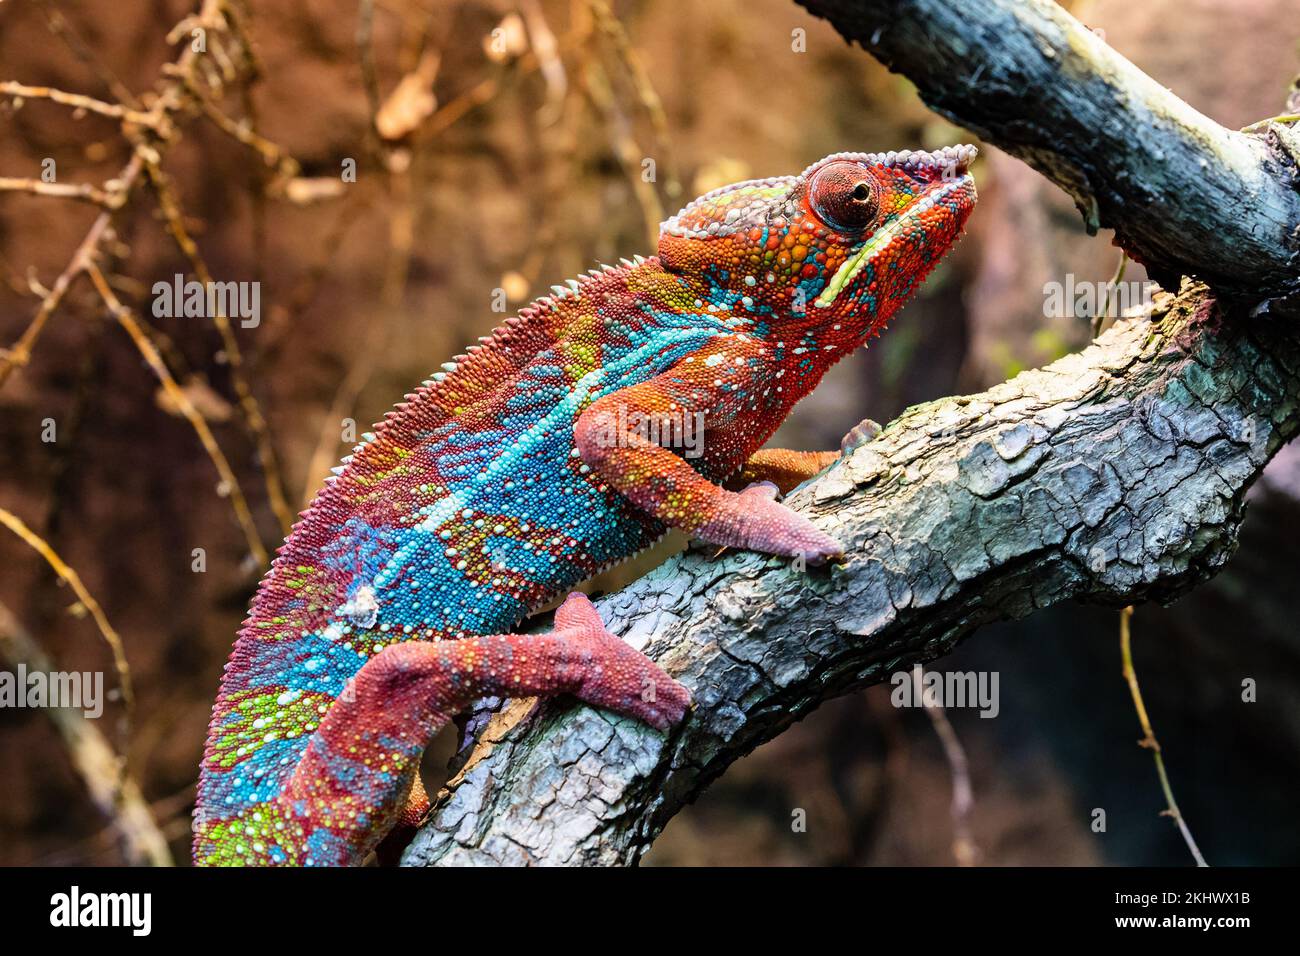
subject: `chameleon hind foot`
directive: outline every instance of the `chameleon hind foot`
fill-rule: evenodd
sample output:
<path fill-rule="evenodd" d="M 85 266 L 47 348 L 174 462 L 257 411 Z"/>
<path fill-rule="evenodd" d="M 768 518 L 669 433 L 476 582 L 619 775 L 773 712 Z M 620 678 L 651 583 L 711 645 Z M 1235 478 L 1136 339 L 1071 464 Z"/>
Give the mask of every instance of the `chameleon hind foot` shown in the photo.
<path fill-rule="evenodd" d="M 242 862 L 285 862 L 335 866 L 362 862 L 385 835 L 428 807 L 416 783 L 421 755 L 436 732 L 475 701 L 487 696 L 530 697 L 570 693 L 586 703 L 627 715 L 664 731 L 683 718 L 690 699 L 687 691 L 650 660 L 607 630 L 587 596 L 574 592 L 556 612 L 554 630 L 548 634 L 506 634 L 432 642 L 414 641 L 390 645 L 367 662 L 328 710 L 276 802 L 297 838 L 276 856 L 264 848 Z"/>
<path fill-rule="evenodd" d="M 580 675 L 577 686 L 571 693 L 586 703 L 632 717 L 665 731 L 682 720 L 690 701 L 689 692 L 660 669 L 656 664 L 605 628 L 603 621 L 589 599 L 579 592 L 573 592 L 555 613 L 555 631 L 564 633 Z"/>

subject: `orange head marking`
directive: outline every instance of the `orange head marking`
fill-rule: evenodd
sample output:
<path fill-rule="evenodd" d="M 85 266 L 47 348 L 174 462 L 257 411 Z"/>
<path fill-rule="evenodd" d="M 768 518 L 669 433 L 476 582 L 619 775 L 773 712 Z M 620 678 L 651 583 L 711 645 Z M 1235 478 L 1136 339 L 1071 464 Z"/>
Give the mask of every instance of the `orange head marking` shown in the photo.
<path fill-rule="evenodd" d="M 968 168 L 976 153 L 974 146 L 953 146 L 933 152 L 905 151 L 882 154 L 840 153 L 821 159 L 798 176 L 751 180 L 712 191 L 689 204 L 660 227 L 659 258 L 665 268 L 682 276 L 704 301 L 763 326 L 794 325 L 844 329 L 859 342 L 881 327 L 916 289 L 959 236 L 977 198 Z"/>

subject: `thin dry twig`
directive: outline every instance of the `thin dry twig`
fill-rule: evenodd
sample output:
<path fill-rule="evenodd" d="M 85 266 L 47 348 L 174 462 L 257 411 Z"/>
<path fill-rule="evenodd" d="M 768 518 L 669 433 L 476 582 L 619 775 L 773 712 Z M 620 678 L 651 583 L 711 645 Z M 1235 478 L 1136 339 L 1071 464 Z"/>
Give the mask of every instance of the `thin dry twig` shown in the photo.
<path fill-rule="evenodd" d="M 585 88 L 592 101 L 606 121 L 613 149 L 620 161 L 642 213 L 649 243 L 653 246 L 657 241 L 659 225 L 664 218 L 663 208 L 651 179 L 645 176 L 642 163 L 647 156 L 636 140 L 627 117 L 614 94 L 604 70 L 594 62 L 588 64 L 584 74 Z"/>
<path fill-rule="evenodd" d="M 121 638 L 109 622 L 100 605 L 85 587 L 77 572 L 62 559 L 54 549 L 19 518 L 4 508 L 0 508 L 0 522 L 44 558 L 57 575 L 71 587 L 81 605 L 91 616 L 109 648 L 113 657 L 120 691 L 129 721 L 134 712 L 135 700 L 129 667 Z"/>
<path fill-rule="evenodd" d="M 217 470 L 224 488 L 228 493 L 239 524 L 244 533 L 250 552 L 260 567 L 269 565 L 269 555 L 258 533 L 241 487 L 202 414 L 198 411 L 185 391 L 176 381 L 167 367 L 158 350 L 136 321 L 130 310 L 120 302 L 96 263 L 91 262 L 86 265 L 87 273 L 111 314 L 129 335 L 144 359 L 154 372 L 176 407 L 192 426 Z"/>
<path fill-rule="evenodd" d="M 1140 691 L 1131 653 L 1131 619 L 1134 609 L 1130 604 L 1120 612 L 1120 638 L 1124 677 L 1129 687 L 1144 736 L 1137 745 L 1151 750 L 1167 805 L 1162 814 L 1174 820 L 1198 867 L 1208 866 L 1196 843 L 1188 826 L 1176 803 L 1163 760 L 1161 747 L 1155 736 Z"/>
<path fill-rule="evenodd" d="M 269 502 L 283 533 L 288 535 L 295 518 L 286 498 L 277 456 L 263 415 L 243 370 L 243 356 L 229 319 L 221 309 L 213 309 L 212 319 L 221 339 L 225 356 L 230 368 L 230 376 L 244 420 L 255 443 L 261 464 Z M 149 161 L 146 168 L 171 235 L 185 256 L 189 259 L 198 281 L 207 287 L 214 281 L 207 264 L 185 226 L 183 213 L 170 179 L 156 163 Z"/>
<path fill-rule="evenodd" d="M 205 115 L 224 133 L 257 153 L 262 159 L 266 166 L 276 171 L 277 176 L 287 180 L 296 177 L 301 171 L 300 164 L 280 146 L 258 133 L 247 123 L 235 120 L 226 114 L 199 85 L 191 80 L 187 80 L 187 86 Z"/>
<path fill-rule="evenodd" d="M 18 99 L 44 99 L 82 111 L 92 112 L 102 116 L 147 127 L 164 137 L 169 134 L 166 114 L 153 111 L 145 112 L 120 105 L 108 103 L 82 94 L 70 93 L 56 88 L 31 86 L 12 81 L 0 81 L 0 94 Z"/>
<path fill-rule="evenodd" d="M 105 65 L 60 11 L 53 7 L 49 0 L 37 0 L 45 17 L 47 26 L 51 33 L 60 38 L 73 54 L 93 71 L 107 90 L 120 102 L 138 109 L 140 105 L 137 99 L 130 89 L 126 87 L 112 70 Z"/>
<path fill-rule="evenodd" d="M 664 154 L 659 165 L 664 172 L 664 188 L 669 198 L 676 198 L 682 190 L 673 156 L 672 142 L 667 117 L 660 98 L 640 57 L 634 48 L 623 24 L 614 14 L 606 0 L 588 0 L 588 6 L 600 31 L 608 40 L 616 57 L 626 71 L 639 100 L 649 119 L 659 147 Z"/>
<path fill-rule="evenodd" d="M 968 761 L 963 747 L 941 703 L 930 699 L 924 689 L 924 667 L 919 663 L 913 666 L 912 676 L 916 695 L 921 699 L 925 713 L 929 718 L 940 741 L 952 775 L 951 815 L 953 826 L 953 854 L 959 866 L 974 866 L 979 859 L 979 851 L 971 832 L 970 817 L 974 804 Z"/>
<path fill-rule="evenodd" d="M 72 199 L 89 203 L 110 210 L 121 207 L 123 197 L 120 191 L 107 192 L 88 183 L 68 184 L 49 182 L 27 178 L 7 177 L 0 177 L 0 191 L 20 192 L 63 199 Z"/>

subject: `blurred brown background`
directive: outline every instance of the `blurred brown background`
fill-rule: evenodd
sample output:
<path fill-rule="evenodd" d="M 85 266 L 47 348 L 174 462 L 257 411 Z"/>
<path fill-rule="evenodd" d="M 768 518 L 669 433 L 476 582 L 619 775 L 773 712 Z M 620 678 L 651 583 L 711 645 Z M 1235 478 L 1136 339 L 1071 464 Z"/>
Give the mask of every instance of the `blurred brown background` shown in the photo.
<path fill-rule="evenodd" d="M 353 418 L 361 431 L 430 371 L 501 322 L 492 294 L 502 288 L 513 308 L 594 264 L 650 251 L 654 224 L 699 192 L 741 178 L 792 173 L 830 151 L 931 147 L 970 138 L 924 109 L 908 85 L 789 1 L 577 0 L 251 0 L 238 18 L 259 70 L 209 87 L 216 118 L 190 110 L 163 160 L 186 226 L 215 279 L 261 282 L 261 325 L 237 330 L 242 374 L 265 418 L 286 498 L 296 512 L 347 448 L 342 420 Z M 20 517 L 77 571 L 123 638 L 137 696 L 128 763 L 180 863 L 188 859 L 189 813 L 212 696 L 259 572 L 212 462 L 133 344 L 82 277 L 44 329 L 29 361 L 0 387 L 0 507 Z M 1299 553 L 1300 463 L 1286 450 L 1257 489 L 1239 555 L 1220 578 L 1170 609 L 1140 608 L 1135 619 L 1136 663 L 1181 807 L 1211 864 L 1300 863 L 1300 647 L 1289 608 Z M 1115 610 L 1071 606 L 982 632 L 938 668 L 999 672 L 1002 713 L 992 721 L 965 710 L 949 715 L 969 759 L 975 804 L 967 817 L 978 861 L 990 864 L 1186 864 L 1190 856 L 1160 809 L 1164 803 L 1121 677 Z M 1107 235 L 1086 238 L 1069 200 L 1022 165 L 986 147 L 976 170 L 982 198 L 968 237 L 879 343 L 842 363 L 777 436 L 783 446 L 826 449 L 865 414 L 883 422 L 916 401 L 983 387 L 1086 344 L 1086 319 L 1043 316 L 1044 282 L 1108 280 L 1119 258 Z M 666 829 L 648 864 L 950 864 L 955 862 L 950 768 L 927 716 L 890 707 L 887 687 L 835 701 L 737 765 Z M 1068 5 L 1125 55 L 1218 122 L 1236 128 L 1277 112 L 1298 65 L 1299 0 L 1099 0 Z M 193 268 L 170 234 L 157 196 L 145 182 L 116 220 L 103 263 L 116 295 L 135 311 L 226 455 L 268 547 L 282 536 L 268 496 L 267 469 L 240 406 L 230 355 L 209 320 L 152 317 L 150 286 Z M 14 0 L 0 4 L 0 78 L 116 100 L 124 90 L 143 101 L 190 35 L 164 39 L 195 4 L 173 0 L 120 4 Z M 123 853 L 47 718 L 34 710 L 0 710 L 0 864 L 120 863 Z M 98 213 L 89 203 L 0 191 L 0 346 L 17 341 Z M 124 167 L 131 153 L 114 120 L 33 98 L 0 103 L 0 177 L 37 178 L 52 157 L 61 183 L 104 183 Z M 111 657 L 75 597 L 31 548 L 0 528 L 0 599 L 63 669 L 103 670 L 112 685 Z M 110 705 L 100 729 L 121 744 L 121 705 Z M 298 165 L 264 163 L 251 132 Z M 1240 702 L 1245 677 L 1259 681 L 1259 702 Z M 1107 810 L 1107 833 L 1089 830 L 1093 808 Z M 807 832 L 791 831 L 794 810 L 806 810 Z M 205 549 L 206 572 L 192 571 L 193 548 Z M 43 420 L 57 423 L 57 442 L 42 442 Z M 340 181 L 346 160 L 355 160 L 356 182 Z"/>

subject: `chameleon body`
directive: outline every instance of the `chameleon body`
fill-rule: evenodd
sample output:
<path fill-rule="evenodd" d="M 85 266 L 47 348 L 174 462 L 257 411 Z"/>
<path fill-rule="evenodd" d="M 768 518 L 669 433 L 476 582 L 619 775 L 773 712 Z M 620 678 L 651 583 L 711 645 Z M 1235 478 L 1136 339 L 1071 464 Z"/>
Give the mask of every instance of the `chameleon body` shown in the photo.
<path fill-rule="evenodd" d="M 832 364 L 878 333 L 959 236 L 976 196 L 967 167 L 975 151 L 964 145 L 931 153 L 835 154 L 794 176 L 748 181 L 705 194 L 662 225 L 657 255 L 594 271 L 530 305 L 399 403 L 349 456 L 303 514 L 261 584 L 226 669 L 212 717 L 199 788 L 193 857 L 199 864 L 330 865 L 360 863 L 394 825 L 428 807 L 417 778 L 420 755 L 436 730 L 480 697 L 564 693 L 665 729 L 684 718 L 688 691 L 605 629 L 587 598 L 575 593 L 558 609 L 551 635 L 511 635 L 525 617 L 600 570 L 649 546 L 671 525 L 714 544 L 824 561 L 843 553 L 838 543 L 776 500 L 775 477 L 784 488 L 828 465 L 834 454 L 759 451 L 796 402 L 810 391 Z M 674 444 L 697 428 L 698 456 Z M 755 482 L 738 493 L 721 486 L 741 476 Z"/>

